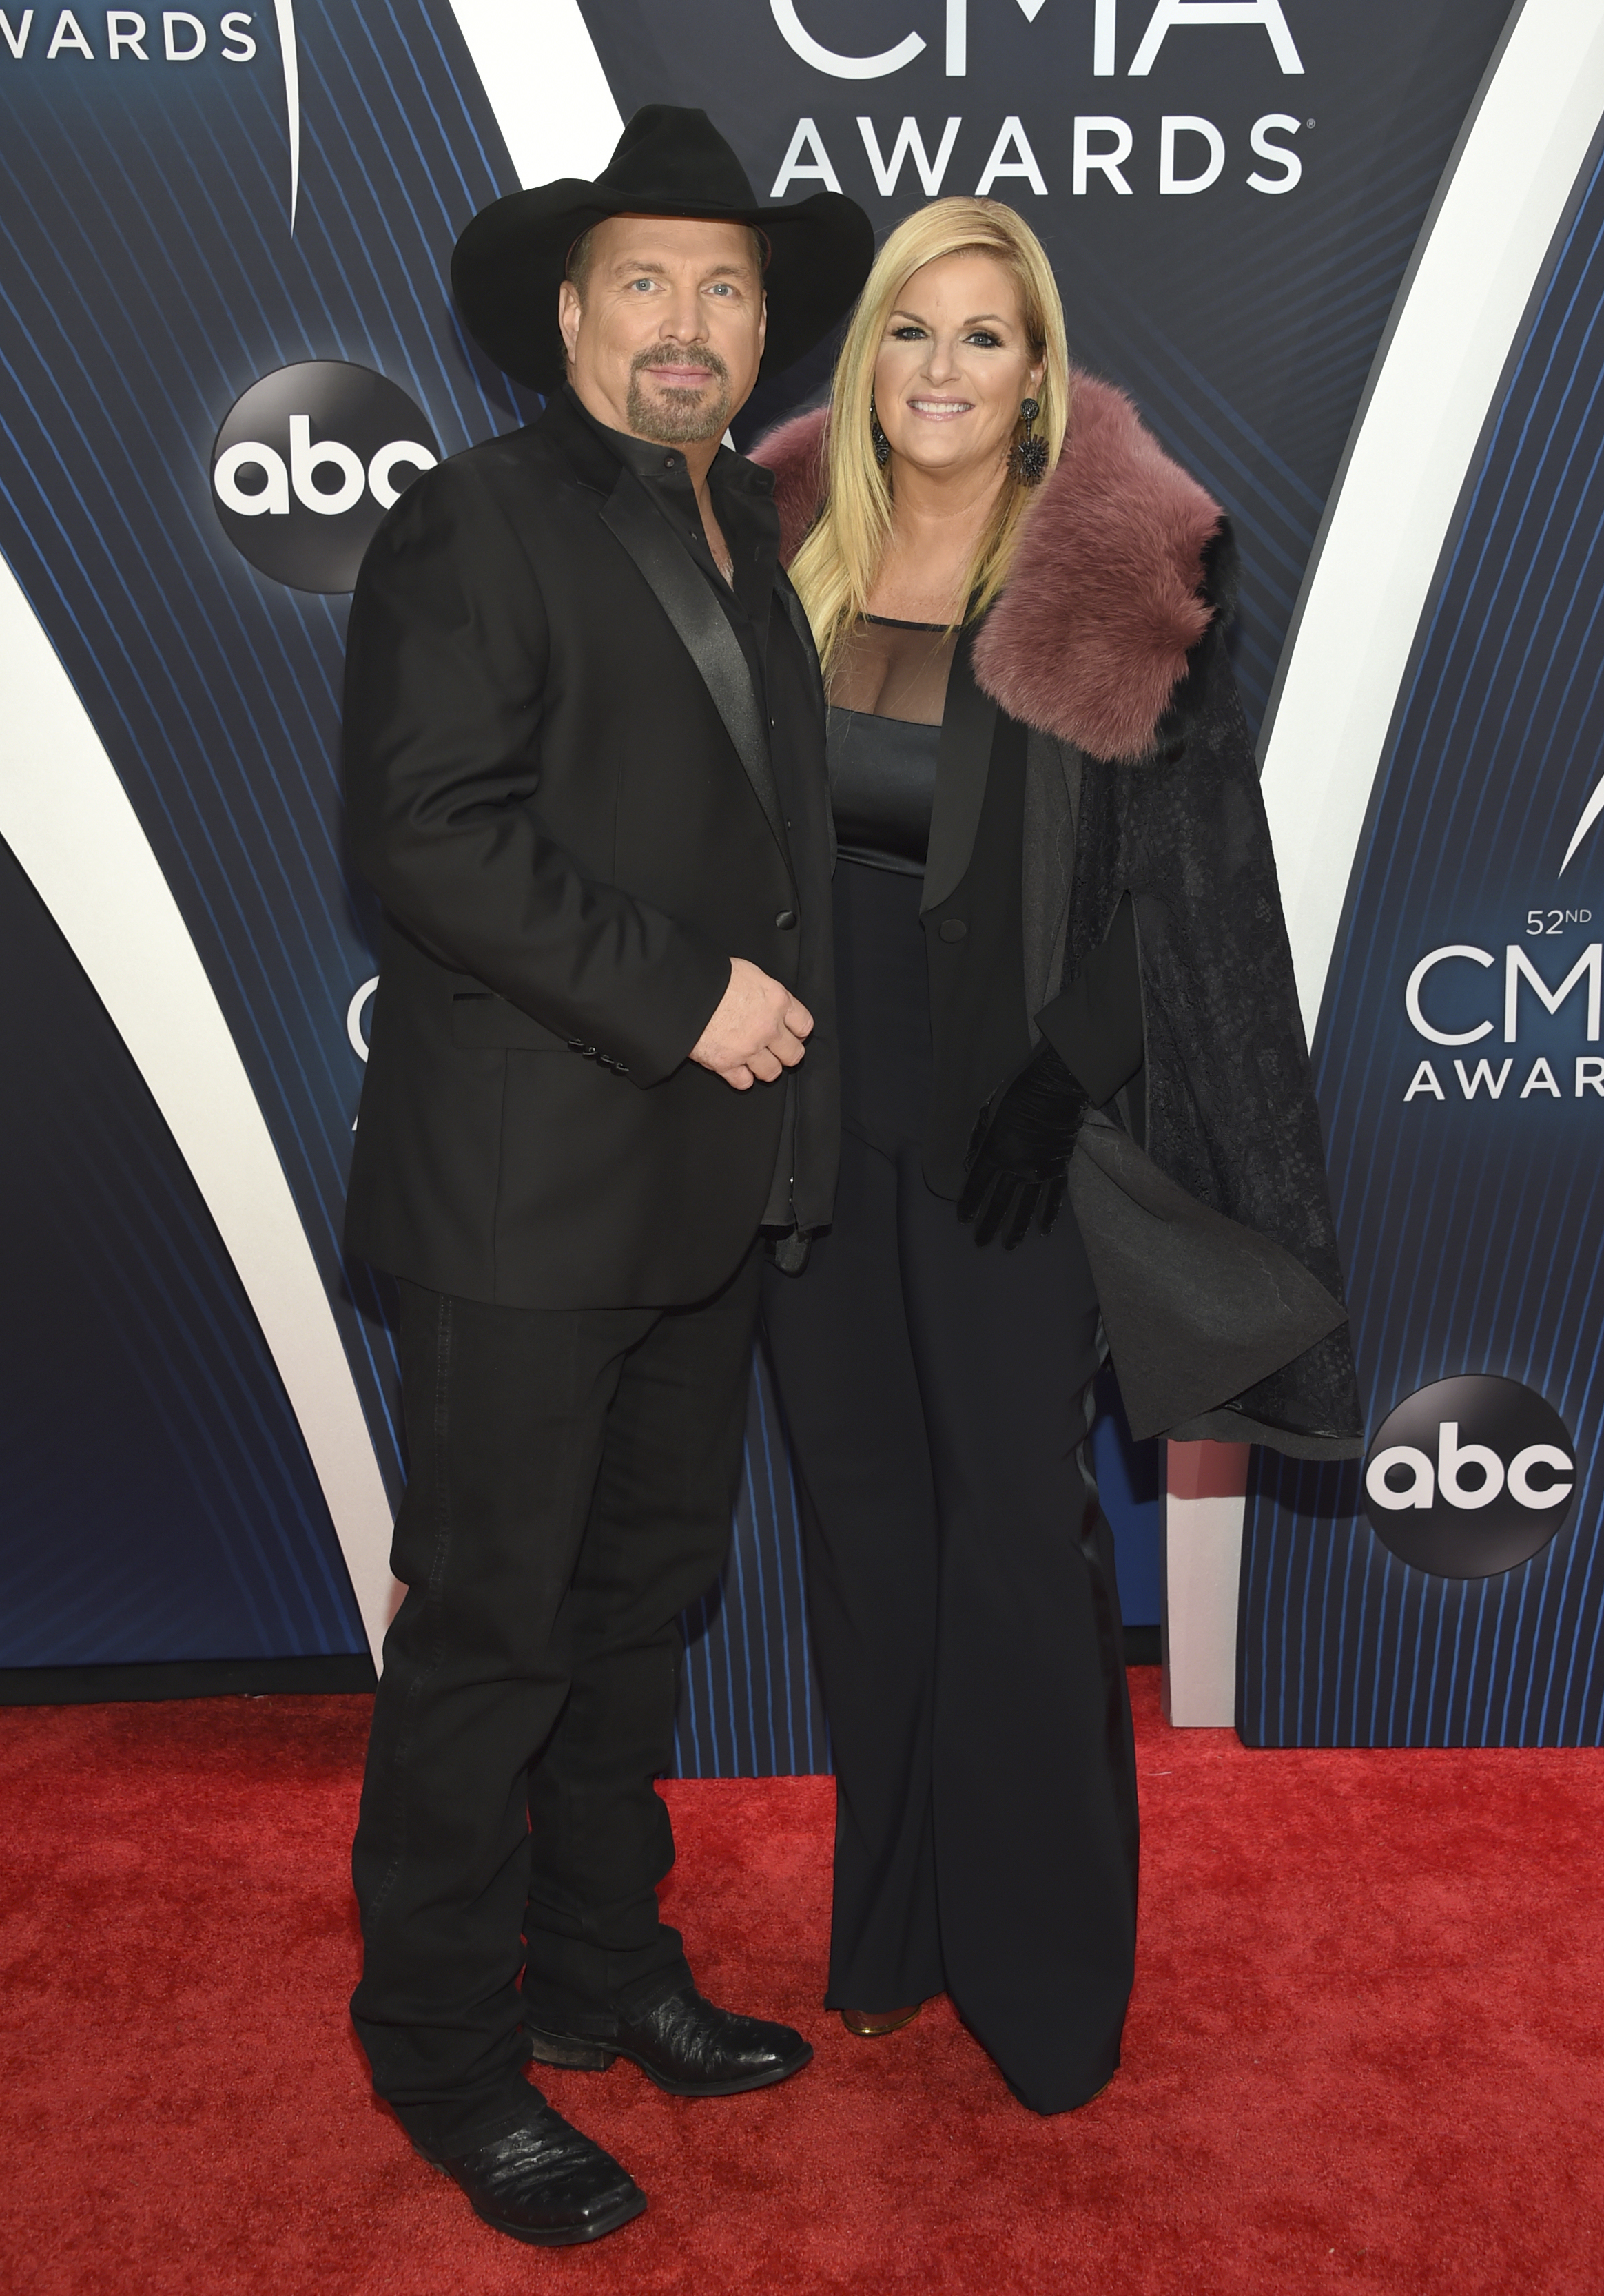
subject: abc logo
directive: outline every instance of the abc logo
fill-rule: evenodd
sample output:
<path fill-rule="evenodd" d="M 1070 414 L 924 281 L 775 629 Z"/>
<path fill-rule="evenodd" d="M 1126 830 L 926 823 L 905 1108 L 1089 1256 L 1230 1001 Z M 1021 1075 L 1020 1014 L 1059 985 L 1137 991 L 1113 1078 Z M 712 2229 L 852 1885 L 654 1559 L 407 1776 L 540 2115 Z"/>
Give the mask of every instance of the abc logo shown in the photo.
<path fill-rule="evenodd" d="M 288 366 L 257 381 L 234 403 L 218 433 L 212 456 L 212 487 L 219 520 L 231 542 L 253 566 L 287 586 L 333 594 L 352 590 L 364 553 L 384 513 L 413 478 L 439 462 L 438 446 L 420 411 L 404 391 L 371 370 L 341 362 L 318 361 Z"/>
<path fill-rule="evenodd" d="M 1365 1462 L 1364 1488 L 1368 1517 L 1379 1539 L 1403 1562 L 1421 1570 L 1457 1578 L 1483 1578 L 1509 1570 L 1534 1556 L 1560 1529 L 1570 1511 L 1575 1479 L 1575 1448 L 1563 1421 L 1542 1396 L 1517 1382 L 1485 1374 L 1436 1382 L 1409 1397 L 1386 1420 Z"/>

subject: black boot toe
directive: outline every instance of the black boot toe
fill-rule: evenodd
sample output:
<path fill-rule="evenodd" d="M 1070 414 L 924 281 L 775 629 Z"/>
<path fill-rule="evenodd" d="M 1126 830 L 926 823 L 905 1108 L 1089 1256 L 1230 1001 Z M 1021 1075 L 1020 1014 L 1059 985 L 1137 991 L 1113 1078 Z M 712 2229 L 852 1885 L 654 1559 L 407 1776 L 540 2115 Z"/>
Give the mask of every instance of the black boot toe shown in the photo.
<path fill-rule="evenodd" d="M 564 2030 L 525 2020 L 525 2037 L 536 2059 L 545 2063 L 585 2070 L 602 2070 L 620 2054 L 637 2063 L 659 2087 L 677 2095 L 728 2095 L 783 2081 L 809 2063 L 813 2054 L 810 2045 L 794 2029 L 718 2008 L 703 1997 L 687 1974 L 607 2018 L 575 2017 Z"/>
<path fill-rule="evenodd" d="M 417 2144 L 422 2156 L 454 2179 L 481 2218 L 499 2232 L 531 2244 L 557 2246 L 588 2243 L 612 2232 L 644 2210 L 646 2196 L 620 2164 L 531 2093 L 531 2111 L 518 2125 L 461 2152 L 437 2152 Z"/>

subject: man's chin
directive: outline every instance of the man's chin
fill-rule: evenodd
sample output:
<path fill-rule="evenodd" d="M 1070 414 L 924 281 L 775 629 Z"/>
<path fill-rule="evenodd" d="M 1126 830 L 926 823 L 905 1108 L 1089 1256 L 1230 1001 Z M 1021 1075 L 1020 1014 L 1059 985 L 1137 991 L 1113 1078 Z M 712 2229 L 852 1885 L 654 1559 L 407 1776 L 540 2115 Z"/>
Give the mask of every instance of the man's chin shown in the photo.
<path fill-rule="evenodd" d="M 688 445 L 722 438 L 733 411 L 731 395 L 715 381 L 701 390 L 657 385 L 645 390 L 638 379 L 631 383 L 628 410 L 632 429 L 641 437 L 662 445 Z"/>

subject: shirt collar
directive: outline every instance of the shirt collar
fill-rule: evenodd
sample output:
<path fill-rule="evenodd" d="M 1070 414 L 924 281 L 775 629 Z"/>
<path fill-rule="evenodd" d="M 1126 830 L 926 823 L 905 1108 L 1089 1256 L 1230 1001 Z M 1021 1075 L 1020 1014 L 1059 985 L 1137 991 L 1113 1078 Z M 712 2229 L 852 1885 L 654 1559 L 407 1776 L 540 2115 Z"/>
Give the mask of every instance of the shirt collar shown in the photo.
<path fill-rule="evenodd" d="M 565 382 L 563 390 L 572 410 L 614 455 L 637 478 L 650 483 L 689 481 L 685 455 L 674 447 L 640 439 L 606 425 L 591 413 L 571 384 Z M 722 447 L 715 455 L 710 472 L 710 484 L 721 492 L 726 486 L 736 485 L 765 496 L 772 493 L 773 473 Z"/>

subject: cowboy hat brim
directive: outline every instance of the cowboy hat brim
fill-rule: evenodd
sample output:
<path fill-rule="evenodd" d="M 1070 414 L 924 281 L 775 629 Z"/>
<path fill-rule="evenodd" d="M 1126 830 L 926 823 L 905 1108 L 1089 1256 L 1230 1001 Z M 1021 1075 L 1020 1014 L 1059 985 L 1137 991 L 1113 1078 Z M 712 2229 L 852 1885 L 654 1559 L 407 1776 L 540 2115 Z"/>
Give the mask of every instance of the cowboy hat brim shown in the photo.
<path fill-rule="evenodd" d="M 566 371 L 557 320 L 558 293 L 574 242 L 583 233 L 613 216 L 629 214 L 692 217 L 753 226 L 765 236 L 770 251 L 764 275 L 769 324 L 761 371 L 771 375 L 794 364 L 828 333 L 854 303 L 875 256 L 872 226 L 863 210 L 842 193 L 822 192 L 789 206 L 741 207 L 691 197 L 611 191 L 599 183 L 565 179 L 499 198 L 473 218 L 457 242 L 451 265 L 452 288 L 467 329 L 486 354 L 513 379 L 544 395 L 561 386 Z"/>

